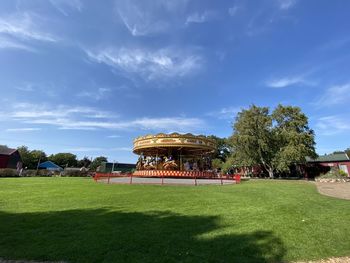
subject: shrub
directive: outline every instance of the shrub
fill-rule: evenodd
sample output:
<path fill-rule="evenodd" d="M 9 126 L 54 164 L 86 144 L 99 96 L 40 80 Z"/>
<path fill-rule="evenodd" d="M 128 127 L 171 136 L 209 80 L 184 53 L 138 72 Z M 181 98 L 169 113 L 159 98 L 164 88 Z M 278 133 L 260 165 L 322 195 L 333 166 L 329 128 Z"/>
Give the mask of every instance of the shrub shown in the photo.
<path fill-rule="evenodd" d="M 62 172 L 62 176 L 73 177 L 85 177 L 89 176 L 89 172 L 88 171 L 72 170 L 64 170 L 66 171 Z"/>
<path fill-rule="evenodd" d="M 17 177 L 19 176 L 16 170 L 14 169 L 6 168 L 4 169 L 0 169 L 0 177 Z"/>
<path fill-rule="evenodd" d="M 347 173 L 342 170 L 341 170 L 337 167 L 332 167 L 330 171 L 325 174 L 320 175 L 319 178 L 322 179 L 343 179 L 343 178 L 348 176 Z"/>

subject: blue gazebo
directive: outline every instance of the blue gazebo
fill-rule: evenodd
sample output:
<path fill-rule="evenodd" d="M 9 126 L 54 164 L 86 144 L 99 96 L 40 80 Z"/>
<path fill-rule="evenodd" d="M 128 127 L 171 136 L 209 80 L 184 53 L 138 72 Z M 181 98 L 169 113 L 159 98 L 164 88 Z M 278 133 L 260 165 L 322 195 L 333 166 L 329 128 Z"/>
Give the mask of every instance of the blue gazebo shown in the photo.
<path fill-rule="evenodd" d="M 56 164 L 50 161 L 46 161 L 42 163 L 37 167 L 40 169 L 44 169 L 52 171 L 63 171 L 64 169 Z"/>

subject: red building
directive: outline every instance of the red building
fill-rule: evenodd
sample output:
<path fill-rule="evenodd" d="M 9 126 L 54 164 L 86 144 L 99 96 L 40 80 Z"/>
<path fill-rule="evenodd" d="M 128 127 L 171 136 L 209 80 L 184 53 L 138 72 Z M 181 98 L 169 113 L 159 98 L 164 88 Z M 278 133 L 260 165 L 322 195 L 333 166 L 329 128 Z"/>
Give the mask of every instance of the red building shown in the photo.
<path fill-rule="evenodd" d="M 5 147 L 1 147 L 0 150 L 0 169 L 6 168 L 19 169 L 22 167 L 22 160 L 18 150 Z"/>
<path fill-rule="evenodd" d="M 327 172 L 331 170 L 332 168 L 336 168 L 343 171 L 349 176 L 350 176 L 350 159 L 345 152 L 343 153 L 337 153 L 326 155 L 319 156 L 318 158 L 314 159 L 308 159 L 307 161 L 307 165 L 306 169 L 307 177 L 314 177 Z"/>

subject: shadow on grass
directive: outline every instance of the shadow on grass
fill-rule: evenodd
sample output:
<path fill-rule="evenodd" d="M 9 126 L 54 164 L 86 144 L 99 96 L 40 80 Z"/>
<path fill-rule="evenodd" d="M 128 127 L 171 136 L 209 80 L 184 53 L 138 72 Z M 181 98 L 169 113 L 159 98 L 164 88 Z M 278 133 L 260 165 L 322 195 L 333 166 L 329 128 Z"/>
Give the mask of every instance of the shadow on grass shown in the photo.
<path fill-rule="evenodd" d="M 276 237 L 270 232 L 263 231 L 246 234 L 228 234 L 217 236 L 210 236 L 210 232 L 220 229 L 217 217 L 201 216 L 185 216 L 166 212 L 142 213 L 131 213 L 101 209 L 95 210 L 74 210 L 45 213 L 33 213 L 13 214 L 0 212 L 0 258 L 56 261 L 81 262 L 241 262 L 282 262 L 285 253 L 285 249 L 280 239 Z"/>

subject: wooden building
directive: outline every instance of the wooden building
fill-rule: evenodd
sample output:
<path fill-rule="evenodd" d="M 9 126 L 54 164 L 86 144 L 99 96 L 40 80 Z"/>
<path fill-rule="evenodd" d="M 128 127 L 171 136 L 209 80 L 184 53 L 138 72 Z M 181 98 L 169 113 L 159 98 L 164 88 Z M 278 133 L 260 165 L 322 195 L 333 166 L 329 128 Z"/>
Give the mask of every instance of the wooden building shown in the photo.
<path fill-rule="evenodd" d="M 22 160 L 20 154 L 17 149 L 13 149 L 5 147 L 1 147 L 0 150 L 0 169 L 9 168 L 18 170 L 22 168 Z"/>

